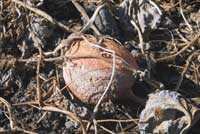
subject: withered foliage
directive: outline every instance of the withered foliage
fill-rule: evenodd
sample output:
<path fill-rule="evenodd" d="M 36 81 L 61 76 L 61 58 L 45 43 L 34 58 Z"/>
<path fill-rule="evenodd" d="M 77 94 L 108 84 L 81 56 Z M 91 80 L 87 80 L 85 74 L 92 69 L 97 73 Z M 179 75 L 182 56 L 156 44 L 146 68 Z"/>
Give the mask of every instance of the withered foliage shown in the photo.
<path fill-rule="evenodd" d="M 75 1 L 65 0 L 1 0 L 0 3 L 0 133 L 37 133 L 41 134 L 52 133 L 147 133 L 184 133 L 188 132 L 196 134 L 200 133 L 198 123 L 199 125 L 200 83 L 200 3 L 198 0 L 113 0 L 79 0 Z M 122 45 L 136 57 L 140 68 L 138 72 L 133 75 L 137 80 L 133 88 L 133 92 L 145 100 L 149 99 L 144 107 L 139 105 L 129 99 L 121 101 L 110 101 L 106 103 L 102 103 L 99 107 L 82 103 L 70 93 L 64 82 L 62 69 L 65 58 L 62 49 L 58 47 L 62 39 L 68 38 L 70 34 L 80 32 L 94 35 L 109 36 L 109 38 L 116 39 L 120 41 Z M 177 127 L 178 122 L 183 125 Z M 97 107 L 97 113 L 94 113 Z"/>

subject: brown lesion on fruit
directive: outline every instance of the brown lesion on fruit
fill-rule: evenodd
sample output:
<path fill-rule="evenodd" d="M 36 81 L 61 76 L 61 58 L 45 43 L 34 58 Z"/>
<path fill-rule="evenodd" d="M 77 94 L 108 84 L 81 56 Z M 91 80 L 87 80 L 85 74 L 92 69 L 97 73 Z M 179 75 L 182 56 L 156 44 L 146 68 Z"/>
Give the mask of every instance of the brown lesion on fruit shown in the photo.
<path fill-rule="evenodd" d="M 94 104 L 99 100 L 107 86 L 111 78 L 113 65 L 113 54 L 106 51 L 100 48 L 94 45 L 99 45 L 104 48 L 115 52 L 115 62 L 116 60 L 115 68 L 115 72 L 113 80 L 109 90 L 106 94 L 105 98 L 102 100 L 105 101 L 111 99 L 112 95 L 114 96 L 123 97 L 117 93 L 123 92 L 127 92 L 126 90 L 130 90 L 134 83 L 134 78 L 132 75 L 132 71 L 138 69 L 137 63 L 132 55 L 116 41 L 102 36 L 80 35 L 79 39 L 70 42 L 73 44 L 65 50 L 65 55 L 67 59 L 66 62 L 71 62 L 77 65 L 72 69 L 70 69 L 66 66 L 63 67 L 64 75 L 66 84 L 70 83 L 69 86 L 70 91 L 80 100 L 85 103 Z M 71 72 L 72 79 L 69 80 L 66 72 Z M 84 69 L 81 69 L 81 66 L 84 66 Z M 119 90 L 123 90 L 125 91 L 117 91 Z"/>

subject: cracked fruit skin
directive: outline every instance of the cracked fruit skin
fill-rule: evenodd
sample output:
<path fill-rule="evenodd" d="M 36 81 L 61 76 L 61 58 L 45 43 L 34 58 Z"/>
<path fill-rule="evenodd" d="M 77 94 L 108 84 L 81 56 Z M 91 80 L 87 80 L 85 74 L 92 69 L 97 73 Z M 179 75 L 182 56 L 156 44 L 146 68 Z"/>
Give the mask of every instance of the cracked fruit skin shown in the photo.
<path fill-rule="evenodd" d="M 75 40 L 70 44 L 70 48 L 65 52 L 67 59 L 64 64 L 63 69 L 63 75 L 65 82 L 68 87 L 69 91 L 78 99 L 84 103 L 89 104 L 96 104 L 102 95 L 106 88 L 108 84 L 112 74 L 112 70 L 113 62 L 112 54 L 106 54 L 104 50 L 93 46 L 83 39 L 80 38 L 80 40 Z M 87 35 L 86 37 L 89 42 L 97 43 L 101 39 L 103 39 L 99 45 L 107 49 L 114 51 L 116 56 L 115 61 L 116 61 L 115 68 L 115 72 L 113 80 L 109 90 L 104 97 L 103 102 L 107 101 L 113 97 L 118 98 L 125 97 L 128 92 L 133 86 L 135 80 L 132 73 L 129 69 L 133 70 L 138 68 L 136 61 L 129 51 L 128 51 L 116 41 L 112 39 L 99 36 L 95 36 Z"/>

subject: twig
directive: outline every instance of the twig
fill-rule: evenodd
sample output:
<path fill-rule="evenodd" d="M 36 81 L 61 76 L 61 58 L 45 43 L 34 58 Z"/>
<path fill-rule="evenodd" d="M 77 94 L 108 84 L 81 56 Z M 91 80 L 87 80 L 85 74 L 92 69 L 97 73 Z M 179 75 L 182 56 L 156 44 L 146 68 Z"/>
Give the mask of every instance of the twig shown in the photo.
<path fill-rule="evenodd" d="M 160 9 L 152 0 L 148 0 L 149 3 L 155 7 L 160 15 L 162 15 L 162 11 Z"/>
<path fill-rule="evenodd" d="M 21 128 L 18 127 L 14 130 L 19 131 L 23 133 L 30 134 L 38 134 L 38 133 L 26 130 L 25 130 Z"/>
<path fill-rule="evenodd" d="M 39 124 L 47 114 L 47 112 L 44 112 L 42 116 L 38 119 L 39 120 L 35 122 L 38 124 Z"/>
<path fill-rule="evenodd" d="M 77 9 L 82 15 L 86 20 L 88 23 L 89 21 L 89 17 L 83 7 L 77 2 L 75 1 L 77 0 L 72 0 L 72 2 Z M 101 34 L 98 29 L 97 29 L 93 23 L 92 22 L 91 27 L 93 30 L 97 35 L 101 35 Z"/>
<path fill-rule="evenodd" d="M 133 122 L 137 124 L 138 119 L 129 119 L 125 120 L 111 119 L 106 119 L 102 120 L 97 120 L 97 123 L 108 122 Z"/>
<path fill-rule="evenodd" d="M 4 4 L 3 1 L 0 1 L 0 6 L 1 14 L 3 12 L 3 8 Z"/>
<path fill-rule="evenodd" d="M 111 134 L 117 134 L 108 129 L 99 124 L 96 125 L 105 131 Z"/>
<path fill-rule="evenodd" d="M 178 91 L 180 87 L 183 80 L 184 76 L 187 71 L 190 64 L 190 62 L 194 56 L 197 56 L 195 55 L 199 54 L 200 50 L 198 50 L 196 51 L 190 55 L 187 59 L 186 64 L 183 71 L 182 70 L 181 76 L 176 86 L 175 91 Z"/>
<path fill-rule="evenodd" d="M 121 130 L 121 132 L 119 133 L 125 134 L 124 129 L 122 126 L 121 122 L 118 123 Z"/>
<path fill-rule="evenodd" d="M 38 50 L 39 54 L 39 59 L 37 61 L 37 65 L 36 78 L 37 84 L 36 82 L 36 87 L 37 101 L 40 107 L 42 104 L 42 100 L 40 86 L 40 66 L 42 59 L 42 52 L 43 54 L 42 49 L 40 43 L 40 41 L 36 38 L 33 37 L 34 45 Z M 31 36 L 36 36 L 34 34 Z"/>
<path fill-rule="evenodd" d="M 139 46 L 143 55 L 144 55 L 144 45 L 143 47 L 144 44 L 142 34 L 139 28 L 136 23 L 132 20 L 130 21 L 131 23 L 136 29 L 138 33 L 139 38 L 139 42 L 140 42 Z"/>
<path fill-rule="evenodd" d="M 164 8 L 164 11 L 169 12 L 170 9 L 174 8 L 179 5 L 179 2 L 177 2 L 177 3 L 169 5 L 166 5 L 162 4 L 164 5 L 160 4 L 160 7 Z"/>
<path fill-rule="evenodd" d="M 37 63 L 37 67 L 36 78 L 37 83 L 36 86 L 37 84 L 36 88 L 37 100 L 40 107 L 42 102 L 41 97 L 40 84 L 40 79 L 39 74 L 40 76 L 40 70 L 41 58 L 39 58 Z"/>
<path fill-rule="evenodd" d="M 39 9 L 29 6 L 29 5 L 18 0 L 13 0 L 11 1 L 21 6 L 26 8 L 35 13 L 43 17 L 52 23 L 55 24 L 61 28 L 67 31 L 68 32 L 77 32 L 73 30 L 68 27 L 60 22 L 59 22 L 49 15 L 43 11 Z"/>
<path fill-rule="evenodd" d="M 48 106 L 40 107 L 42 108 L 34 106 L 35 108 L 40 109 L 47 111 L 56 112 L 62 113 L 70 117 L 74 120 L 80 123 L 82 129 L 82 133 L 85 134 L 86 134 L 86 131 L 82 122 L 82 121 L 78 116 L 71 112 L 57 108 L 56 107 Z"/>
<path fill-rule="evenodd" d="M 64 47 L 71 47 L 69 46 L 73 43 L 72 42 L 76 40 L 80 40 L 81 39 L 80 34 L 82 33 L 71 33 L 73 34 L 69 35 L 67 39 L 62 40 L 60 44 L 51 52 L 45 52 L 44 55 L 47 56 L 55 54 L 56 52 L 60 50 Z"/>
<path fill-rule="evenodd" d="M 171 44 L 174 45 L 175 49 L 176 47 L 174 41 L 175 41 L 174 36 L 171 30 L 170 30 L 166 28 L 159 28 L 159 30 L 161 30 L 169 32 L 169 33 L 171 36 Z M 165 42 L 165 41 L 164 40 L 164 42 Z M 166 43 L 167 45 L 167 42 Z"/>
<path fill-rule="evenodd" d="M 109 89 L 112 83 L 114 77 L 116 65 L 116 60 L 114 59 L 116 59 L 115 55 L 115 51 L 113 51 L 109 49 L 107 49 L 105 48 L 90 42 L 83 36 L 81 37 L 89 44 L 105 51 L 106 52 L 108 52 L 108 54 L 112 55 L 113 59 L 112 74 L 108 84 L 107 87 L 106 87 L 104 92 L 96 105 L 93 112 L 96 113 L 98 110 L 98 108 L 103 99 L 105 95 Z"/>
<path fill-rule="evenodd" d="M 106 6 L 106 3 L 102 4 L 104 5 L 100 5 L 99 8 L 98 6 L 94 13 L 90 19 L 83 28 L 82 27 L 81 33 L 85 32 L 88 28 L 89 27 L 94 23 L 96 17 L 100 10 Z"/>
<path fill-rule="evenodd" d="M 182 40 L 183 41 L 186 43 L 190 42 L 181 34 L 179 30 L 176 30 L 176 31 L 178 35 Z"/>
<path fill-rule="evenodd" d="M 38 103 L 34 101 L 30 101 L 28 102 L 23 102 L 12 104 L 14 106 L 29 105 L 33 105 L 38 104 Z"/>
<path fill-rule="evenodd" d="M 115 58 L 116 60 L 115 55 L 115 51 L 109 50 L 111 49 L 107 49 L 103 47 L 102 47 L 99 45 L 97 45 L 88 41 L 84 36 L 81 37 L 89 44 L 100 49 L 105 50 L 103 51 L 108 52 L 108 54 L 112 55 L 113 59 L 112 73 L 110 79 L 106 88 L 105 89 L 105 90 L 99 100 L 95 106 L 93 110 L 92 118 L 94 118 L 96 114 L 98 111 L 99 106 L 101 103 L 104 97 L 108 91 L 112 83 L 114 77 L 115 71 L 116 62 Z M 89 128 L 90 124 L 89 122 L 87 126 L 88 126 Z"/>
<path fill-rule="evenodd" d="M 192 70 L 194 70 L 194 75 L 195 83 L 197 86 L 198 88 L 199 86 L 199 82 L 197 81 L 199 81 L 198 77 L 199 75 L 198 70 L 199 68 L 194 64 L 196 63 L 192 62 Z"/>
<path fill-rule="evenodd" d="M 97 123 L 95 118 L 93 118 L 93 121 L 95 134 L 99 134 L 97 132 Z"/>
<path fill-rule="evenodd" d="M 8 118 L 10 122 L 11 131 L 18 131 L 23 132 L 29 134 L 37 134 L 37 133 L 29 131 L 23 129 L 18 127 L 19 126 L 15 126 L 15 123 L 13 117 L 12 111 L 12 107 L 10 103 L 6 100 L 4 98 L 0 97 L 0 102 L 2 102 L 7 108 L 9 116 Z M 0 131 L 1 134 L 3 132 L 1 131 Z"/>
<path fill-rule="evenodd" d="M 112 122 L 120 122 L 124 123 L 133 122 L 136 124 L 138 124 L 137 121 L 138 123 L 139 119 L 123 119 L 125 120 L 121 119 L 99 119 L 101 120 L 96 120 L 97 123 Z M 87 120 L 83 120 L 83 122 L 88 122 L 86 123 L 90 122 Z"/>
<path fill-rule="evenodd" d="M 3 98 L 1 97 L 0 96 L 0 101 L 6 106 L 8 111 L 9 116 L 8 120 L 9 118 L 11 130 L 15 129 L 14 128 L 14 122 L 12 114 L 12 108 L 9 102 Z"/>
<path fill-rule="evenodd" d="M 4 130 L 0 131 L 0 134 L 23 134 L 21 133 L 26 134 L 39 134 L 34 132 L 33 132 L 21 129 L 17 130 L 19 129 L 15 129 L 13 130 Z"/>
<path fill-rule="evenodd" d="M 135 22 L 135 21 L 132 20 L 130 21 L 133 26 L 135 27 L 138 33 L 139 39 L 140 44 L 139 42 L 139 47 L 141 50 L 141 52 L 145 57 L 147 64 L 148 70 L 147 75 L 149 80 L 151 76 L 150 72 L 152 71 L 150 71 L 151 69 L 151 61 L 148 59 L 150 59 L 148 55 L 146 53 L 145 55 L 144 48 L 144 43 L 142 34 L 140 30 L 140 29 Z"/>
<path fill-rule="evenodd" d="M 179 51 L 174 54 L 161 58 L 156 59 L 155 61 L 157 62 L 161 62 L 166 60 L 170 60 L 174 58 L 179 55 L 190 47 L 200 38 L 200 31 L 195 38 L 184 47 Z"/>
<path fill-rule="evenodd" d="M 193 30 L 191 26 L 185 17 L 183 12 L 182 1 L 183 0 L 179 0 L 180 10 L 180 12 L 185 22 L 189 29 L 193 32 Z"/>

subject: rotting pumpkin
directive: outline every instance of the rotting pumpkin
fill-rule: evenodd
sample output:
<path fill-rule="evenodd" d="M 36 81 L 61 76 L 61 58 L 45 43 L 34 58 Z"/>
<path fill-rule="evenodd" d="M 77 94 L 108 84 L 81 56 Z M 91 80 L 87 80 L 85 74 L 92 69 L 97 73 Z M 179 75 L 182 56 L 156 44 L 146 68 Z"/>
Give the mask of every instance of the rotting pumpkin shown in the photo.
<path fill-rule="evenodd" d="M 135 59 L 120 43 L 113 39 L 102 36 L 84 35 L 85 39 L 80 36 L 80 38 L 70 42 L 69 46 L 65 53 L 66 60 L 65 60 L 63 68 L 63 76 L 66 83 L 70 92 L 77 98 L 81 101 L 87 104 L 96 104 L 102 95 L 108 85 L 112 74 L 113 60 L 115 60 L 115 72 L 113 80 L 109 90 L 104 97 L 102 101 L 107 101 L 115 96 L 118 99 L 129 96 L 130 98 L 130 92 L 135 80 L 132 74 L 132 70 L 139 69 Z M 97 47 L 93 44 L 99 45 L 104 48 L 115 52 L 115 59 L 113 59 L 112 53 L 109 53 L 100 48 Z M 132 97 L 136 97 L 133 93 Z"/>

